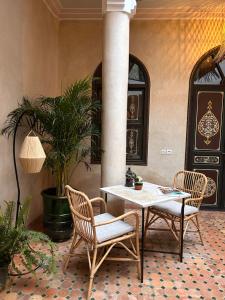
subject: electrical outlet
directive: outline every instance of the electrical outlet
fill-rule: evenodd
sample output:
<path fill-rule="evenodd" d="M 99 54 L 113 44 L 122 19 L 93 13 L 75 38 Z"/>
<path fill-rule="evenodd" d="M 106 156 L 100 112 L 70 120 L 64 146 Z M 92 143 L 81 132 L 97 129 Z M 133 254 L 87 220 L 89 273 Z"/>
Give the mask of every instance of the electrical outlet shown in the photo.
<path fill-rule="evenodd" d="M 167 153 L 167 149 L 161 149 L 160 152 L 161 155 L 166 155 Z"/>
<path fill-rule="evenodd" d="M 171 149 L 166 149 L 166 154 L 169 155 L 173 154 L 173 150 Z"/>

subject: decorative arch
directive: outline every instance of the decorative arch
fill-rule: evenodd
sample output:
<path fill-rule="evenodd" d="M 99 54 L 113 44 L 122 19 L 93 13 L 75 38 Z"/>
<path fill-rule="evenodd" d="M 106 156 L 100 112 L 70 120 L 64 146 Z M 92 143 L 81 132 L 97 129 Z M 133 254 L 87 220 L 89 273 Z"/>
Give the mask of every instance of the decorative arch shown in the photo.
<path fill-rule="evenodd" d="M 147 70 L 143 63 L 138 58 L 131 54 L 129 56 L 128 94 L 127 117 L 127 164 L 138 165 L 147 165 L 148 142 L 149 107 L 150 105 L 150 78 Z M 102 62 L 97 67 L 93 75 L 92 88 L 93 98 L 102 101 Z M 100 151 L 98 153 L 92 156 L 92 163 L 101 163 L 101 155 Z M 100 138 L 93 137 L 92 141 L 93 145 L 98 146 L 97 148 L 100 148 L 101 142 Z M 96 116 L 94 121 L 101 129 L 101 112 Z"/>

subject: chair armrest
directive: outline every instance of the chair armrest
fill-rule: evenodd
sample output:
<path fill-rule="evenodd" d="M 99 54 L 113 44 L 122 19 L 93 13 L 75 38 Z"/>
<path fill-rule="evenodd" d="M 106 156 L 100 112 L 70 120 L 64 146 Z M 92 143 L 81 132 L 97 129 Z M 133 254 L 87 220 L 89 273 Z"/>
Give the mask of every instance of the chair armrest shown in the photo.
<path fill-rule="evenodd" d="M 98 201 L 103 203 L 104 212 L 108 211 L 107 210 L 106 203 L 104 199 L 100 197 L 95 197 L 97 198 L 90 199 L 90 201 L 91 203 L 96 202 Z"/>
<path fill-rule="evenodd" d="M 100 223 L 95 224 L 94 227 L 96 227 L 105 225 L 110 224 L 123 219 L 129 216 L 133 215 L 135 217 L 136 221 L 136 231 L 139 227 L 139 218 L 137 212 L 133 211 L 129 211 L 131 212 L 128 212 L 118 217 L 116 217 L 108 221 L 107 221 Z"/>
<path fill-rule="evenodd" d="M 185 205 L 187 205 L 191 204 L 192 206 L 192 202 L 196 203 L 197 201 L 198 205 L 197 206 L 195 205 L 193 206 L 199 207 L 200 207 L 201 203 L 203 199 L 203 197 L 199 197 L 201 198 L 189 198 L 185 199 Z"/>

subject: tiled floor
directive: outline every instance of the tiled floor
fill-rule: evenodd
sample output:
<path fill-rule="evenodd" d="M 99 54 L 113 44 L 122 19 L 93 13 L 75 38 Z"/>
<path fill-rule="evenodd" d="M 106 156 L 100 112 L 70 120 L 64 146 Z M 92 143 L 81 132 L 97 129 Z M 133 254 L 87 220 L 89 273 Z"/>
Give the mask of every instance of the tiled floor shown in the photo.
<path fill-rule="evenodd" d="M 158 254 L 146 251 L 145 264 L 144 284 L 140 283 L 137 278 L 135 265 L 126 263 L 105 262 L 96 275 L 93 288 L 92 299 L 132 300 L 139 299 L 147 300 L 176 299 L 210 299 L 225 300 L 225 213 L 221 212 L 201 212 L 201 223 L 205 244 L 203 247 L 199 242 L 198 236 L 194 233 L 188 233 L 185 239 L 184 252 L 184 262 L 180 263 L 177 256 Z M 86 260 L 78 258 L 72 260 L 66 273 L 62 273 L 62 266 L 63 260 L 71 242 L 66 242 L 57 245 L 57 251 L 58 271 L 56 275 L 48 276 L 39 271 L 37 273 L 37 277 L 27 276 L 19 278 L 13 278 L 10 288 L 5 292 L 0 294 L 0 300 L 10 299 L 15 300 L 37 300 L 41 299 L 45 300 L 55 299 L 59 300 L 74 299 L 85 299 L 88 281 L 88 266 Z M 175 247 L 175 243 L 170 239 L 171 235 L 167 233 L 151 232 L 151 239 L 155 241 L 153 247 L 170 248 Z"/>

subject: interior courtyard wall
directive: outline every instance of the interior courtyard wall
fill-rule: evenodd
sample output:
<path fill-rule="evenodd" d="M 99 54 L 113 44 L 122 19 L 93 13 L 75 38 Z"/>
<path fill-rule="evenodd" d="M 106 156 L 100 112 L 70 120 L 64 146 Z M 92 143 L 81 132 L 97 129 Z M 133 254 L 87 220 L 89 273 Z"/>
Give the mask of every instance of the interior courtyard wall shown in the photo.
<path fill-rule="evenodd" d="M 0 42 L 0 84 L 1 96 L 0 126 L 2 127 L 8 113 L 15 108 L 21 100 L 23 96 L 34 97 L 42 95 L 50 95 L 55 96 L 58 92 L 58 29 L 59 23 L 50 13 L 44 4 L 42 0 L 9 0 L 0 2 L 0 25 L 1 29 Z M 1 190 L 0 205 L 5 200 L 16 200 L 17 193 L 12 154 L 12 138 L 8 139 L 4 136 L 0 136 L 0 174 Z M 40 193 L 43 188 L 49 184 L 50 178 L 43 171 L 39 174 L 35 175 L 24 174 L 21 170 L 18 161 L 19 176 L 21 188 L 21 199 L 24 199 L 27 195 L 32 195 L 32 202 L 30 220 L 34 219 L 41 214 L 42 209 L 42 205 Z M 20 148 L 22 137 L 29 132 L 18 133 L 17 145 L 17 149 Z"/>
<path fill-rule="evenodd" d="M 142 176 L 145 180 L 166 185 L 172 183 L 172 178 L 177 171 L 184 168 L 185 154 L 188 95 L 190 74 L 197 60 L 207 51 L 220 44 L 222 37 L 222 22 L 218 20 L 131 20 L 130 53 L 138 57 L 145 65 L 149 73 L 151 82 L 150 99 L 150 106 L 148 158 L 148 166 L 132 166 L 132 169 Z M 88 75 L 92 74 L 101 60 L 102 50 L 102 21 L 63 21 L 60 25 L 59 43 L 60 47 L 59 60 L 59 73 L 60 83 L 63 88 L 74 81 Z M 81 165 L 75 172 L 71 184 L 76 187 L 86 192 L 91 196 L 97 195 L 100 184 L 100 165 L 92 165 L 92 171 L 88 171 Z M 173 150 L 172 155 L 163 155 L 159 152 L 165 148 Z"/>

